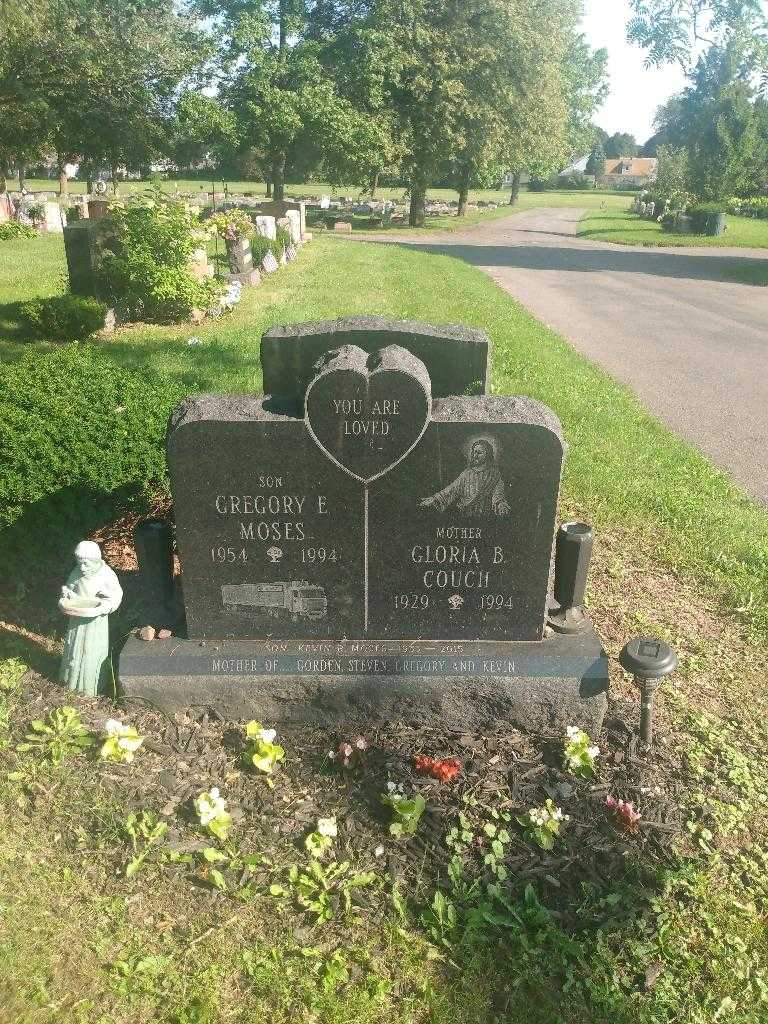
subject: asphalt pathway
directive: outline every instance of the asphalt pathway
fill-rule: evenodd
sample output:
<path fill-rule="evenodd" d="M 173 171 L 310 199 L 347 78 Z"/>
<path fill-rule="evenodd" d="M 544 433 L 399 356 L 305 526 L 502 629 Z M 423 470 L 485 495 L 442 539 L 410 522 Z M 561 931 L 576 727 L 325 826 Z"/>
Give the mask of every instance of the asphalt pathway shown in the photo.
<path fill-rule="evenodd" d="M 768 258 L 767 250 L 680 248 L 670 249 L 621 246 L 576 238 L 577 225 L 584 211 L 579 209 L 543 209 L 529 211 L 427 242 L 423 236 L 397 239 L 416 248 L 459 257 L 483 270 L 542 321 L 564 335 L 574 347 L 631 388 L 650 412 L 700 449 L 756 499 L 768 505 L 768 288 L 722 280 L 733 266 Z"/>

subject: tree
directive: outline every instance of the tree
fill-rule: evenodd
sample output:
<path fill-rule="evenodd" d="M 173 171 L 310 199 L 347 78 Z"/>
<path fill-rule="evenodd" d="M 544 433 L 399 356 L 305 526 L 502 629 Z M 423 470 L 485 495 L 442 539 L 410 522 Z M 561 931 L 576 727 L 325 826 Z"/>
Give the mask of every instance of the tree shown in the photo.
<path fill-rule="evenodd" d="M 637 143 L 633 134 L 616 132 L 605 141 L 605 154 L 607 158 L 618 159 L 624 157 L 633 157 L 637 155 L 638 149 Z"/>
<path fill-rule="evenodd" d="M 605 173 L 605 163 L 606 157 L 602 142 L 598 141 L 593 148 L 590 154 L 586 167 L 586 173 L 595 176 L 596 180 Z"/>
<path fill-rule="evenodd" d="M 217 99 L 189 89 L 181 95 L 176 105 L 175 115 L 167 145 L 167 151 L 179 169 L 191 168 L 205 161 L 214 152 L 219 152 L 233 142 L 235 134 L 234 119 Z"/>
<path fill-rule="evenodd" d="M 47 147 L 56 153 L 60 176 L 60 191 L 65 194 L 67 185 L 65 165 L 79 158 L 113 165 L 145 158 L 160 147 L 167 133 L 175 95 L 181 81 L 198 67 L 203 57 L 202 39 L 193 19 L 171 0 L 136 0 L 116 6 L 109 0 L 34 0 L 24 15 L 11 14 L 10 28 L 0 39 L 0 103 L 9 122 L 33 128 L 28 136 L 31 148 Z"/>
<path fill-rule="evenodd" d="M 628 23 L 627 34 L 629 40 L 648 50 L 647 64 L 656 66 L 668 63 L 677 63 L 686 68 L 690 67 L 696 52 L 702 45 L 722 47 L 734 40 L 740 41 L 749 53 L 751 66 L 765 69 L 768 64 L 768 19 L 762 0 L 630 0 L 630 7 L 635 13 Z"/>
<path fill-rule="evenodd" d="M 682 209 L 689 205 L 692 199 L 689 183 L 690 179 L 688 153 L 685 148 L 676 148 L 671 146 L 661 145 L 658 150 L 658 164 L 654 192 L 670 206 L 678 209 Z"/>

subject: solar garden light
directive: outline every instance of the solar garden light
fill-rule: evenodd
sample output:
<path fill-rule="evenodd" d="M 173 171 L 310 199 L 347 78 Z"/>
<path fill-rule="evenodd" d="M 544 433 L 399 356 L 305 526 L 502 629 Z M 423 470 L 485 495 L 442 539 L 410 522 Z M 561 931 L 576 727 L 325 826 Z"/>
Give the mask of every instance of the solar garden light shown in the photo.
<path fill-rule="evenodd" d="M 678 655 L 668 644 L 654 638 L 640 637 L 632 640 L 624 646 L 619 656 L 619 662 L 624 669 L 633 675 L 641 695 L 640 740 L 647 747 L 651 747 L 653 734 L 653 701 L 655 691 L 664 677 L 674 672 L 678 666 Z"/>
<path fill-rule="evenodd" d="M 554 596 L 560 608 L 549 615 L 549 625 L 558 633 L 577 634 L 589 626 L 589 620 L 583 606 L 584 596 L 593 546 L 594 534 L 591 526 L 580 522 L 568 522 L 561 525 L 556 536 L 554 588 Z"/>

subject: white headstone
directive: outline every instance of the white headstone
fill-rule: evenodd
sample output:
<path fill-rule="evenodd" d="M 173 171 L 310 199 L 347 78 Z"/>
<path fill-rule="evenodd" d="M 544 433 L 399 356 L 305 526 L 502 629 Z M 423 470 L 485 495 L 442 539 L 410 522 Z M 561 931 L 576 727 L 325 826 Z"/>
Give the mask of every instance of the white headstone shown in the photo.
<path fill-rule="evenodd" d="M 276 220 L 274 216 L 261 215 L 254 218 L 254 222 L 256 233 L 262 236 L 273 240 L 276 239 Z"/>
<path fill-rule="evenodd" d="M 297 210 L 287 210 L 285 216 L 289 222 L 288 227 L 291 236 L 291 240 L 294 245 L 300 244 L 301 240 L 301 213 Z"/>
<path fill-rule="evenodd" d="M 46 231 L 50 233 L 61 232 L 66 224 L 66 216 L 56 201 L 46 201 L 43 205 L 44 212 L 43 219 Z"/>
<path fill-rule="evenodd" d="M 320 209 L 329 209 L 331 204 L 330 196 L 324 195 L 320 197 Z"/>

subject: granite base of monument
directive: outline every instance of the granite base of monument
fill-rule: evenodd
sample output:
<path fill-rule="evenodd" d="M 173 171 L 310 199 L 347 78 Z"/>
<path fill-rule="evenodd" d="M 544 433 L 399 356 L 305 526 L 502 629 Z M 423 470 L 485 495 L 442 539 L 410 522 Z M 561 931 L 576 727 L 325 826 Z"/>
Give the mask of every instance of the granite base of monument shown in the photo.
<path fill-rule="evenodd" d="M 539 642 L 483 643 L 434 643 L 331 641 L 203 641 L 174 638 L 149 643 L 131 636 L 120 655 L 120 693 L 123 700 L 148 705 L 167 713 L 209 708 L 228 720 L 258 719 L 272 724 L 289 723 L 330 727 L 400 724 L 496 733 L 514 725 L 536 731 L 562 730 L 568 725 L 578 725 L 594 736 L 599 733 L 607 704 L 608 666 L 606 655 L 592 627 L 576 635 L 554 634 Z"/>

